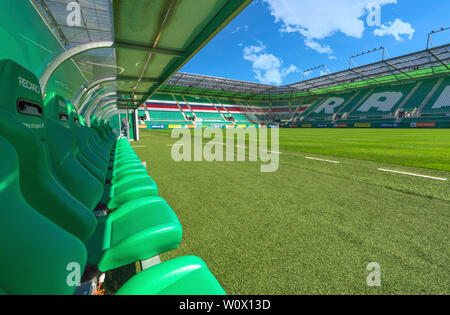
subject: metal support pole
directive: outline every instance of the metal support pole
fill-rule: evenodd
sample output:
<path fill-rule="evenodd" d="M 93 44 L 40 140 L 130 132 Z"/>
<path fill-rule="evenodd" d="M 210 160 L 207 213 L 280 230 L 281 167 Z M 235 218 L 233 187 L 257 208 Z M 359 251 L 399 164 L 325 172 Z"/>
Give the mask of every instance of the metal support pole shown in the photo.
<path fill-rule="evenodd" d="M 134 128 L 135 132 L 134 133 L 136 142 L 140 141 L 140 131 L 139 124 L 138 113 L 138 109 L 134 110 L 133 120 Z"/>
<path fill-rule="evenodd" d="M 130 141 L 130 128 L 129 113 L 129 109 L 127 106 L 126 115 L 126 121 L 128 126 L 127 139 L 129 143 Z"/>

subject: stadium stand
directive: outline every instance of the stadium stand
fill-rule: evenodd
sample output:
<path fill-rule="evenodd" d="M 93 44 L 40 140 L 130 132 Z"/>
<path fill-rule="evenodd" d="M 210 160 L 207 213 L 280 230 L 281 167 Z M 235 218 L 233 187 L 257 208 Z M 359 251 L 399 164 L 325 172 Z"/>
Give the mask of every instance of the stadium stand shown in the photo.
<path fill-rule="evenodd" d="M 200 119 L 204 122 L 225 122 L 225 120 L 223 116 L 218 112 L 217 113 L 213 113 L 209 112 L 210 113 L 195 111 L 197 112 L 195 112 L 198 119 Z"/>
<path fill-rule="evenodd" d="M 337 113 L 339 113 L 341 108 L 345 107 L 350 100 L 351 100 L 355 93 L 347 93 L 343 94 L 338 94 L 329 97 L 319 103 L 314 109 L 314 103 L 309 114 L 305 113 L 310 120 L 332 120 L 332 116 Z"/>
<path fill-rule="evenodd" d="M 359 107 L 349 113 L 350 119 L 359 119 L 362 117 L 376 119 L 381 118 L 385 115 L 393 114 L 400 105 L 402 101 L 406 99 L 411 91 L 414 87 L 415 83 L 410 84 L 392 85 L 375 88 L 363 102 Z"/>
<path fill-rule="evenodd" d="M 429 95 L 429 99 L 426 103 L 421 110 L 422 114 L 429 116 L 430 115 L 440 116 L 444 114 L 450 113 L 450 77 L 440 78 L 434 87 L 437 90 L 431 90 Z"/>
<path fill-rule="evenodd" d="M 232 116 L 234 117 L 235 121 L 235 122 L 240 123 L 246 123 L 250 124 L 251 122 L 247 116 L 243 114 L 233 114 Z"/>
<path fill-rule="evenodd" d="M 228 124 L 247 125 L 270 124 L 290 124 L 295 127 L 304 124 L 317 124 L 322 127 L 327 123 L 331 127 L 336 123 L 360 123 L 368 122 L 389 123 L 427 120 L 427 118 L 433 118 L 440 122 L 447 122 L 450 112 L 449 100 L 450 86 L 450 80 L 448 75 L 421 79 L 407 80 L 393 83 L 376 85 L 332 93 L 289 100 L 259 101 L 247 101 L 228 99 L 181 96 L 165 96 L 165 108 L 155 112 L 155 108 L 149 108 L 151 123 L 185 125 L 184 120 L 189 120 L 207 125 L 220 123 L 225 127 Z M 149 104 L 159 104 L 160 100 L 151 100 Z"/>
<path fill-rule="evenodd" d="M 271 111 L 272 117 L 275 121 L 280 121 L 287 120 L 291 119 L 292 115 L 290 106 L 289 101 L 285 100 L 283 101 L 276 101 L 272 102 L 272 107 Z"/>
<path fill-rule="evenodd" d="M 285 86 L 270 86 L 262 84 L 184 73 L 175 74 L 161 91 L 178 91 L 201 98 L 206 94 L 226 117 L 242 114 L 252 123 L 262 125 L 278 125 L 296 128 L 304 125 L 310 127 L 360 126 L 405 128 L 416 127 L 414 121 L 436 120 L 435 126 L 441 128 L 450 128 L 447 89 L 450 63 L 449 44 L 446 44 L 409 54 L 321 76 Z M 241 115 L 238 120 L 244 119 Z"/>
<path fill-rule="evenodd" d="M 353 123 L 358 122 L 365 123 L 401 122 L 422 121 L 431 118 L 440 122 L 449 121 L 450 111 L 449 98 L 449 76 L 442 76 L 416 80 L 412 80 L 399 83 L 363 88 L 341 93 L 335 93 L 320 97 L 302 113 L 298 119 L 293 119 L 294 125 L 297 120 L 304 124 L 319 124 L 320 128 L 324 126 L 321 122 L 330 123 L 329 127 L 333 127 L 332 123 Z M 409 127 L 406 123 L 402 126 Z"/>
<path fill-rule="evenodd" d="M 405 111 L 409 111 L 411 112 L 420 108 L 422 103 L 426 99 L 430 92 L 436 84 L 437 83 L 439 79 L 435 78 L 430 78 L 432 79 L 427 79 L 419 81 L 417 81 L 417 85 L 416 85 L 414 93 L 410 99 L 403 105 L 402 110 Z"/>
<path fill-rule="evenodd" d="M 196 117 L 198 121 L 207 122 L 225 122 L 225 119 L 216 107 L 206 99 L 187 99 L 192 110 Z"/>
<path fill-rule="evenodd" d="M 310 116 L 316 108 L 320 105 L 326 100 L 325 97 L 319 97 L 307 108 L 301 112 L 297 114 L 296 120 L 304 120 Z"/>
<path fill-rule="evenodd" d="M 161 111 L 151 110 L 149 114 L 150 117 L 150 121 L 169 121 L 167 122 L 174 121 L 185 121 L 184 117 L 181 112 L 177 109 L 177 111 Z"/>
<path fill-rule="evenodd" d="M 237 124 L 244 124 L 251 125 L 255 124 L 253 120 L 249 118 L 250 113 L 245 105 L 232 100 L 220 100 L 212 98 L 197 98 L 186 96 L 173 95 L 173 96 L 158 94 L 146 103 L 147 104 L 139 109 L 139 116 L 149 127 L 157 125 L 169 126 L 190 125 L 193 123 L 206 125 L 223 126 Z"/>

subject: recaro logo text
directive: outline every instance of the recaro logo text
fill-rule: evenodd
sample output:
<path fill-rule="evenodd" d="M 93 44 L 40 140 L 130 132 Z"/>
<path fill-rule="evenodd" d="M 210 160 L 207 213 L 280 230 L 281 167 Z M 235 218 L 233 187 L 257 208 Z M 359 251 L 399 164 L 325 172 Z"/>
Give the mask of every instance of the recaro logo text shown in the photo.
<path fill-rule="evenodd" d="M 19 85 L 26 89 L 34 91 L 37 94 L 41 94 L 41 91 L 39 86 L 19 76 L 18 78 L 19 82 Z"/>

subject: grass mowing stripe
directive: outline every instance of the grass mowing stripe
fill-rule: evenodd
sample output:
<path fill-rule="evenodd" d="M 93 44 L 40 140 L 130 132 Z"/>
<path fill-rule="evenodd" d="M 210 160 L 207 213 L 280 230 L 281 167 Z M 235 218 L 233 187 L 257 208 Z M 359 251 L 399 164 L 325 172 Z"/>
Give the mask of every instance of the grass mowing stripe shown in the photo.
<path fill-rule="evenodd" d="M 338 164 L 340 164 L 340 162 L 336 161 L 322 159 L 310 157 L 305 157 L 306 159 L 319 161 L 331 163 Z"/>
<path fill-rule="evenodd" d="M 430 176 L 417 174 L 405 172 L 391 170 L 379 168 L 377 169 L 380 171 L 394 173 L 404 175 L 419 177 L 431 179 L 443 181 L 447 181 L 447 179 L 445 178 L 441 178 Z"/>
<path fill-rule="evenodd" d="M 450 171 L 450 129 L 444 129 L 374 129 L 366 129 L 362 130 L 350 129 L 281 129 L 280 134 L 280 151 L 293 151 L 330 156 L 351 158 L 361 160 L 365 160 L 389 164 L 395 164 L 410 167 L 423 168 L 446 171 Z"/>

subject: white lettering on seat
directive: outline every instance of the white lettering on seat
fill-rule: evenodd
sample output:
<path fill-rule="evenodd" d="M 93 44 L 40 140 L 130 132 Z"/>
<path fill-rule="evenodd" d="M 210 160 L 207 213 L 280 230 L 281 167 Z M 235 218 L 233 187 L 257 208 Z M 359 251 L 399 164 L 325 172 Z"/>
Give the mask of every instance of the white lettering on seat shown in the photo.
<path fill-rule="evenodd" d="M 314 113 L 321 113 L 323 110 L 325 114 L 334 114 L 336 108 L 343 104 L 346 101 L 342 98 L 336 97 L 330 97 L 315 110 Z"/>
<path fill-rule="evenodd" d="M 38 85 L 34 84 L 26 79 L 23 78 L 19 76 L 18 79 L 19 83 L 19 87 L 20 86 L 29 90 L 33 91 L 37 94 L 40 94 L 41 92 L 40 88 Z"/>
<path fill-rule="evenodd" d="M 403 96 L 403 93 L 399 92 L 382 92 L 380 93 L 376 93 L 370 96 L 369 99 L 356 111 L 363 112 L 368 112 L 370 109 L 375 108 L 382 112 L 390 112 Z"/>
<path fill-rule="evenodd" d="M 439 109 L 445 107 L 449 107 L 450 105 L 450 86 L 447 86 L 442 93 L 433 106 L 432 109 Z"/>

